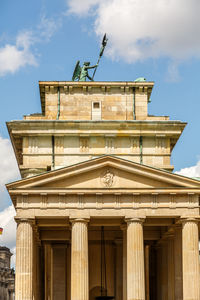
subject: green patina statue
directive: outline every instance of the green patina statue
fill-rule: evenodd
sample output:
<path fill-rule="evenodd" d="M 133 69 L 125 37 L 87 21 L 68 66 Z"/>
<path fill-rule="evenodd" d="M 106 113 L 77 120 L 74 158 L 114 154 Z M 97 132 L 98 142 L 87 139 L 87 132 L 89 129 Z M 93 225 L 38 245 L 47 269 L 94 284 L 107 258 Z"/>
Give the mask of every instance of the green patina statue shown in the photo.
<path fill-rule="evenodd" d="M 86 81 L 87 79 L 87 78 L 92 81 L 94 80 L 94 76 L 96 72 L 97 68 L 99 64 L 99 62 L 102 56 L 108 40 L 105 33 L 102 41 L 102 45 L 101 47 L 99 56 L 98 61 L 96 65 L 90 66 L 90 62 L 84 62 L 83 66 L 81 68 L 80 63 L 80 61 L 77 61 L 73 74 L 72 79 L 74 81 Z M 89 76 L 88 71 L 90 69 L 94 69 L 94 73 L 93 73 L 92 77 Z"/>
<path fill-rule="evenodd" d="M 93 78 L 89 76 L 88 71 L 90 69 L 92 69 L 97 68 L 98 64 L 94 65 L 95 66 L 90 66 L 90 62 L 84 62 L 83 67 L 80 66 L 80 61 L 77 61 L 74 71 L 72 79 L 74 81 L 86 81 L 87 78 L 92 81 L 93 81 Z"/>

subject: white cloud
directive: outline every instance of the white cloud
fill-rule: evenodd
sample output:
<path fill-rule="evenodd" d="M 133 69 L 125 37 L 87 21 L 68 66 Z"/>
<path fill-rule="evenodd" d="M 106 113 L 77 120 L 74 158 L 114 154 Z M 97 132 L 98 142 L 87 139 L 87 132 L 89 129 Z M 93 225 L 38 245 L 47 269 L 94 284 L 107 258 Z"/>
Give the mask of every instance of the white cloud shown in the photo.
<path fill-rule="evenodd" d="M 55 20 L 52 18 L 48 18 L 44 15 L 42 15 L 40 24 L 38 26 L 38 34 L 40 42 L 43 42 L 44 40 L 48 42 L 52 37 L 61 25 L 61 18 L 56 18 L 56 20 Z"/>
<path fill-rule="evenodd" d="M 1 137 L 0 138 L 0 155 L 1 159 L 0 178 L 0 192 L 2 192 L 4 188 L 4 185 L 10 181 L 15 180 L 18 176 L 19 178 L 19 173 L 16 160 L 10 141 Z"/>
<path fill-rule="evenodd" d="M 14 219 L 15 214 L 15 210 L 13 206 L 9 206 L 1 212 L 0 213 L 0 227 L 4 228 L 3 229 L 3 233 L 4 234 L 0 235 L 0 244 L 1 246 L 5 246 L 9 248 L 13 254 L 11 261 L 12 266 L 14 266 L 15 262 L 15 254 L 16 234 L 16 223 Z"/>
<path fill-rule="evenodd" d="M 100 3 L 100 0 L 88 0 L 80 1 L 74 0 L 76 1 L 70 0 L 72 1 L 68 1 L 68 5 L 69 7 L 68 11 L 69 13 L 73 13 L 82 16 L 82 15 L 86 15 L 90 12 L 91 13 L 93 8 Z"/>
<path fill-rule="evenodd" d="M 17 36 L 14 44 L 6 44 L 2 47 L 0 47 L 0 76 L 4 76 L 11 73 L 12 74 L 16 72 L 23 67 L 28 66 L 37 66 L 38 64 L 37 56 L 38 56 L 35 52 L 34 47 L 36 44 L 41 43 L 48 42 L 59 27 L 60 27 L 61 23 L 59 19 L 55 20 L 52 18 L 47 18 L 44 14 L 41 18 L 40 24 L 36 28 L 36 29 L 32 31 L 28 30 L 20 32 Z"/>
<path fill-rule="evenodd" d="M 189 177 L 200 177 L 200 160 L 197 164 L 197 165 L 190 167 L 181 169 L 180 171 L 174 172 L 177 174 Z"/>
<path fill-rule="evenodd" d="M 16 160 L 13 151 L 10 141 L 1 137 L 0 138 L 0 155 L 1 159 L 0 178 L 0 209 L 4 209 L 0 213 L 0 225 L 3 229 L 3 233 L 0 237 L 0 245 L 5 246 L 11 249 L 11 251 L 14 255 L 12 257 L 12 267 L 15 262 L 15 254 L 16 232 L 16 224 L 14 220 L 15 212 L 14 207 L 10 203 L 9 197 L 5 187 L 5 184 L 19 178 L 19 173 Z"/>
<path fill-rule="evenodd" d="M 109 38 L 107 55 L 114 59 L 121 58 L 128 62 L 133 62 L 140 61 L 151 58 L 167 57 L 178 63 L 183 61 L 192 57 L 200 58 L 200 29 L 199 22 L 200 0 L 154 0 L 153 2 L 148 0 L 92 0 L 68 0 L 68 11 L 79 16 L 93 15 L 95 19 L 94 28 L 97 35 L 101 36 L 106 32 Z"/>
<path fill-rule="evenodd" d="M 5 186 L 6 183 L 13 181 L 20 177 L 17 164 L 11 144 L 9 140 L 5 139 L 0 136 L 0 155 L 1 159 L 0 178 L 0 211 L 9 205 L 10 205 L 10 200 L 6 189 Z"/>
<path fill-rule="evenodd" d="M 0 237 L 0 241 L 1 245 L 5 246 L 5 245 L 9 247 L 13 247 L 15 243 L 16 221 L 15 223 L 14 217 L 15 215 L 15 209 L 12 205 L 8 207 L 1 212 L 0 213 L 0 227 L 4 228 L 3 229 L 3 233 Z"/>
<path fill-rule="evenodd" d="M 28 65 L 36 66 L 37 64 L 35 56 L 32 53 L 30 48 L 31 44 L 31 33 L 29 32 L 18 34 L 15 45 L 7 44 L 4 47 L 0 48 L 0 76 L 3 76 L 9 73 L 14 73 L 20 69 L 20 68 L 25 66 Z"/>

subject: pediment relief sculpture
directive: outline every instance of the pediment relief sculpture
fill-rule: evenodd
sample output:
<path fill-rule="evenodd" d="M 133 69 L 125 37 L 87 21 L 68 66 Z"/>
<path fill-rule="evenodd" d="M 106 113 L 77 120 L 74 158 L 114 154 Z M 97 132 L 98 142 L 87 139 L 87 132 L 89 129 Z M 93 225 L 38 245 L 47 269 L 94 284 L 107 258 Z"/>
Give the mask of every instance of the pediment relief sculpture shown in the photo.
<path fill-rule="evenodd" d="M 102 185 L 108 188 L 112 187 L 114 182 L 114 176 L 115 176 L 113 172 L 111 171 L 109 170 L 111 169 L 105 169 L 107 170 L 103 172 L 101 176 L 101 181 Z"/>

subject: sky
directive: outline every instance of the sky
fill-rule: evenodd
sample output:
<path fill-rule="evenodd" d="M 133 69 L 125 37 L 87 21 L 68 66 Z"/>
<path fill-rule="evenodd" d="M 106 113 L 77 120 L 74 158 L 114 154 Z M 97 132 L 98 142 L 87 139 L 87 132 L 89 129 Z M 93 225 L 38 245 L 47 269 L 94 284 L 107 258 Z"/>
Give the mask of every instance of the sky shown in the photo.
<path fill-rule="evenodd" d="M 0 180 L 0 227 L 4 227 L 4 233 L 0 238 L 0 245 L 7 245 L 15 254 L 15 223 L 13 219 L 15 212 L 5 189 L 4 184 L 19 178 L 19 174 L 6 127 L 6 121 L 22 119 L 24 115 L 41 111 L 39 93 L 38 81 L 67 81 L 71 80 L 73 70 L 77 60 L 84 61 L 89 61 L 94 65 L 97 61 L 102 37 L 106 31 L 109 40 L 105 52 L 95 76 L 95 81 L 132 81 L 139 77 L 145 77 L 148 81 L 156 81 L 149 106 L 149 114 L 160 115 L 169 115 L 171 120 L 180 120 L 188 123 L 172 154 L 172 162 L 177 173 L 194 177 L 200 176 L 200 142 L 199 133 L 200 91 L 199 87 L 200 53 L 200 29 L 199 22 L 200 0 L 194 0 L 102 0 L 36 0 L 32 1 L 20 0 L 0 0 L 0 87 L 1 91 L 0 128 L 0 155 L 1 159 Z"/>

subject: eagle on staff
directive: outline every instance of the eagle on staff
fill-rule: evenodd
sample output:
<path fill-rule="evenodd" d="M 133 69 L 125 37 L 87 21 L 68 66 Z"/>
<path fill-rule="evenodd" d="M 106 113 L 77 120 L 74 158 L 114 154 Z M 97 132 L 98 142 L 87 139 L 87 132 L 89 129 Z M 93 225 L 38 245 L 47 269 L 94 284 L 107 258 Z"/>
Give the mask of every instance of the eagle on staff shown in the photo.
<path fill-rule="evenodd" d="M 108 39 L 107 38 L 106 33 L 103 38 L 102 43 L 98 60 L 96 65 L 90 66 L 90 62 L 84 62 L 82 68 L 80 65 L 80 61 L 78 60 L 75 67 L 72 78 L 72 81 L 86 81 L 87 79 L 87 78 L 92 81 L 94 80 L 94 77 L 98 66 L 101 58 L 103 56 L 104 50 L 107 44 Z M 92 77 L 90 75 L 89 77 L 88 70 L 90 69 L 94 69 L 94 71 Z"/>

